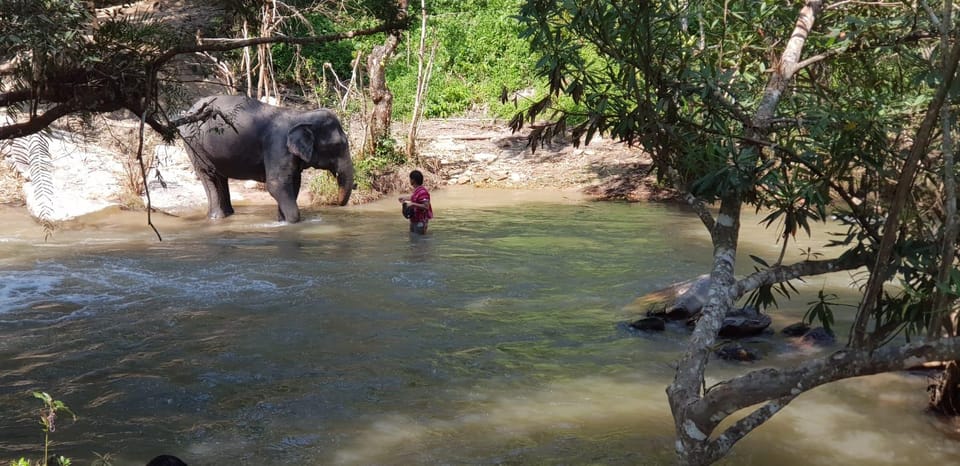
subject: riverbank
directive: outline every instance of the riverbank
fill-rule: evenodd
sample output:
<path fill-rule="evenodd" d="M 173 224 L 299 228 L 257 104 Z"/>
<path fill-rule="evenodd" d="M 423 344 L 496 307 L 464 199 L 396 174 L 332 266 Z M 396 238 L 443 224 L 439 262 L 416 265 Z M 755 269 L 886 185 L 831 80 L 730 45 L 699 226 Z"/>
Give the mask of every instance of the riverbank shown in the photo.
<path fill-rule="evenodd" d="M 603 138 L 596 138 L 587 146 L 574 147 L 570 142 L 556 142 L 532 149 L 527 145 L 526 132 L 512 133 L 505 122 L 489 119 L 425 120 L 418 133 L 419 159 L 409 164 L 428 173 L 427 186 L 437 192 L 454 186 L 522 191 L 530 198 L 529 191 L 543 191 L 550 196 L 579 196 L 595 200 L 661 200 L 670 197 L 658 188 L 649 174 L 651 159 L 640 149 Z M 53 188 L 46 194 L 52 207 L 48 213 L 54 222 L 65 222 L 111 207 L 133 208 L 147 201 L 129 193 L 139 189 L 140 176 L 132 141 L 137 129 L 134 121 L 106 120 L 94 133 L 80 136 L 65 130 L 54 131 L 49 137 L 52 170 L 45 182 Z M 161 144 L 152 136 L 145 149 L 145 158 L 150 169 L 147 177 L 151 207 L 157 211 L 177 216 L 203 210 L 206 204 L 205 194 L 181 146 Z M 34 216 L 38 216 L 37 200 L 31 183 L 29 167 L 10 151 L 0 167 L 0 204 L 27 208 Z M 231 184 L 231 195 L 238 203 L 269 204 L 274 202 L 259 184 L 235 179 Z M 366 204 L 395 193 L 364 192 L 353 197 L 351 205 Z M 306 179 L 299 201 L 304 208 L 314 207 Z M 304 177 L 326 176 L 325 171 L 307 170 Z M 394 129 L 399 140 L 406 131 L 406 126 L 397 124 Z M 401 173 L 401 181 L 393 185 L 405 186 Z"/>

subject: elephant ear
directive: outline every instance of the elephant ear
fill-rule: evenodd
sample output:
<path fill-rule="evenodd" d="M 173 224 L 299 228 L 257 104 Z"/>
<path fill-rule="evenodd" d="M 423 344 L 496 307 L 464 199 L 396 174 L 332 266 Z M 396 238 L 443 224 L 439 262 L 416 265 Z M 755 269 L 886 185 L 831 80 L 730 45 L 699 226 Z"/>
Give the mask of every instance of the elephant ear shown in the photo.
<path fill-rule="evenodd" d="M 289 152 L 300 158 L 305 162 L 310 163 L 313 156 L 315 137 L 308 124 L 302 124 L 294 127 L 288 132 L 287 141 L 287 148 Z"/>

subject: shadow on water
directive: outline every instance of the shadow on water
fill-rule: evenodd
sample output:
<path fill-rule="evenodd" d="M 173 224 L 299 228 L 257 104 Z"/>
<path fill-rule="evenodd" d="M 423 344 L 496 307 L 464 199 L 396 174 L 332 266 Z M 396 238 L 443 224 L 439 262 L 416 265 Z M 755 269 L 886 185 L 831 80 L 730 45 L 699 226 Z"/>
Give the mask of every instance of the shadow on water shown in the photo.
<path fill-rule="evenodd" d="M 581 200 L 453 190 L 434 193 L 437 216 L 426 236 L 410 235 L 394 201 L 347 209 L 306 210 L 305 221 L 294 226 L 271 222 L 273 206 L 245 206 L 228 220 L 158 218 L 164 242 L 155 241 L 140 215 L 116 211 L 45 243 L 4 211 L 0 215 L 10 226 L 0 236 L 0 463 L 37 453 L 42 438 L 30 390 L 46 390 L 80 414 L 78 423 L 62 425 L 53 436 L 59 452 L 82 464 L 93 459 L 93 452 L 112 453 L 116 464 L 142 464 L 158 454 L 173 453 L 192 464 L 673 464 L 673 429 L 664 389 L 673 377 L 672 363 L 684 348 L 683 332 L 639 336 L 622 330 L 623 309 L 638 296 L 707 271 L 710 248 L 696 218 L 669 205 L 586 203 Z M 921 414 L 924 381 L 890 374 L 831 385 L 805 395 L 739 446 L 727 464 L 897 464 L 953 458 L 960 450 L 937 434 Z M 763 232 L 747 230 L 745 254 L 778 254 L 779 245 L 762 243 Z M 761 366 L 715 363 L 710 372 L 719 379 Z M 780 349 L 762 363 L 783 366 L 808 356 Z M 798 320 L 806 299 L 777 313 L 777 325 Z M 809 280 L 807 293 L 827 286 L 842 293 L 841 280 Z"/>

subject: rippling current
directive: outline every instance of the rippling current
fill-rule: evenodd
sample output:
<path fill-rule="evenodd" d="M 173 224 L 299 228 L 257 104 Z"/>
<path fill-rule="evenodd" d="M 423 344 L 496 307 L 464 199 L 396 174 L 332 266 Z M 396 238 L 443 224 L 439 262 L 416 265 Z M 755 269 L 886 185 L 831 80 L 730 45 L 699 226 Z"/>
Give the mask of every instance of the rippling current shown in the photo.
<path fill-rule="evenodd" d="M 20 456 L 40 459 L 43 435 L 37 422 L 40 404 L 29 392 L 46 390 L 79 415 L 75 423 L 62 415 L 53 436 L 55 451 L 87 465 L 99 454 L 110 454 L 115 465 L 141 465 L 158 453 L 175 454 L 192 465 L 543 464 L 673 464 L 673 427 L 664 391 L 687 335 L 679 328 L 648 336 L 629 332 L 622 323 L 638 312 L 629 305 L 638 296 L 708 271 L 710 246 L 696 217 L 676 207 L 652 204 L 585 203 L 574 200 L 529 201 L 521 195 L 435 191 L 436 218 L 427 237 L 410 237 L 395 201 L 368 206 L 307 211 L 303 224 L 273 224 L 273 207 L 245 206 L 227 221 L 209 222 L 199 214 L 185 218 L 153 217 L 164 239 L 157 242 L 142 213 L 112 212 L 79 223 L 44 242 L 40 228 L 10 212 L 1 211 L 0 258 L 0 465 Z M 726 464 L 907 464 L 953 461 L 960 451 L 923 413 L 925 379 L 915 376 L 887 375 L 834 384 L 806 394 L 736 447 Z M 761 364 L 711 363 L 715 380 L 767 365 L 781 366 L 809 357 L 773 335 L 759 342 L 768 352 Z M 801 297 L 774 313 L 775 328 L 799 320 L 809 299 Z M 776 255 L 779 245 L 762 243 L 762 229 L 745 230 L 746 253 Z M 805 293 L 827 287 L 843 293 L 842 279 L 810 279 Z M 825 241 L 807 241 L 816 249 Z"/>

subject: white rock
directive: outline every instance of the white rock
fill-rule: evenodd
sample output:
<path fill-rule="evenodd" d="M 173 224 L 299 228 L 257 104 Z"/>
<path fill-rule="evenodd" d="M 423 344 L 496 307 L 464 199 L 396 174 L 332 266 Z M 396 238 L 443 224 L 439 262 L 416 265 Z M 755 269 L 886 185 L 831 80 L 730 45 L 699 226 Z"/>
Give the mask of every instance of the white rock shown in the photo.
<path fill-rule="evenodd" d="M 465 151 L 467 148 L 465 144 L 453 142 L 455 140 L 448 138 L 443 139 L 439 139 L 433 142 L 432 146 L 434 150 L 441 151 Z"/>
<path fill-rule="evenodd" d="M 68 134 L 56 131 L 50 136 L 35 134 L 25 138 L 47 137 L 51 165 L 50 180 L 52 190 L 37 190 L 37 180 L 31 179 L 23 188 L 28 210 L 36 217 L 44 216 L 50 220 L 61 221 L 88 214 L 116 204 L 120 189 L 120 184 L 125 177 L 121 155 L 111 153 L 86 144 L 80 144 Z M 23 166 L 28 172 L 23 175 L 29 179 L 29 167 Z"/>
<path fill-rule="evenodd" d="M 497 159 L 497 155 L 490 153 L 486 153 L 482 152 L 480 153 L 476 153 L 473 157 L 475 161 L 480 162 L 491 162 Z"/>

